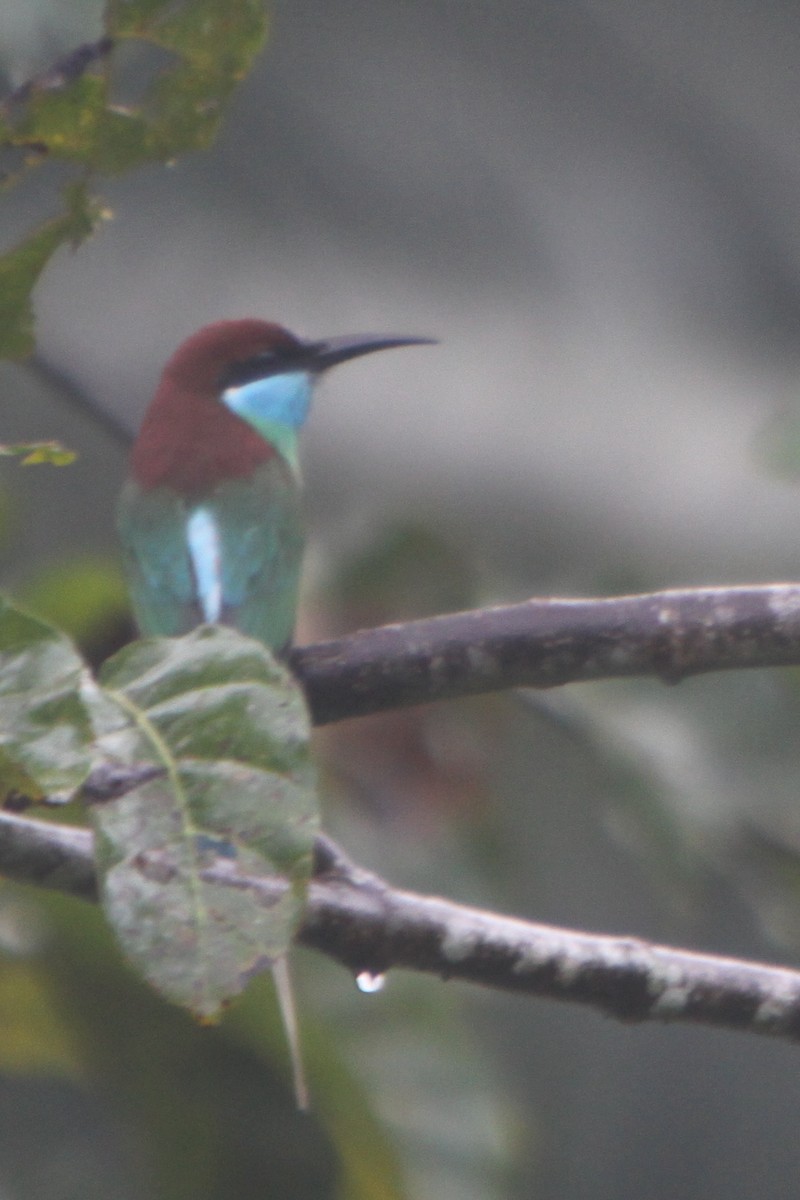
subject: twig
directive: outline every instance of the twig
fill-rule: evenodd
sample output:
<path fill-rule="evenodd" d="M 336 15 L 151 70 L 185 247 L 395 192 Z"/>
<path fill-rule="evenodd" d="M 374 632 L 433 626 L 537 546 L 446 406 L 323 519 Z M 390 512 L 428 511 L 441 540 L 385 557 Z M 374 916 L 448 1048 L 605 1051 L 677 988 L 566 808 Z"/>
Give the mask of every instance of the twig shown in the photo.
<path fill-rule="evenodd" d="M 32 94 L 38 91 L 50 91 L 62 89 L 81 77 L 90 67 L 107 56 L 113 48 L 114 43 L 110 37 L 104 36 L 97 41 L 81 44 L 40 74 L 24 82 L 0 102 L 0 112 L 6 114 L 14 107 L 26 103 Z"/>
<path fill-rule="evenodd" d="M 440 899 L 392 888 L 378 877 L 353 865 L 333 844 L 324 839 L 316 857 L 323 870 L 311 883 L 306 915 L 297 940 L 332 957 L 356 973 L 367 970 L 376 975 L 400 967 L 527 994 L 585 1004 L 622 1020 L 696 1023 L 800 1041 L 800 971 L 662 946 L 634 938 L 596 935 L 501 916 Z M 91 832 L 0 813 L 0 864 L 5 875 L 87 898 L 96 898 Z M 219 859 L 205 874 L 216 882 L 258 890 L 272 903 L 287 886 L 279 880 L 238 876 L 229 859 Z"/>
<path fill-rule="evenodd" d="M 800 584 L 785 584 L 690 589 L 597 599 L 534 599 L 513 605 L 469 611 L 357 632 L 339 639 L 292 649 L 290 663 L 306 690 L 315 723 L 320 724 L 404 706 L 517 687 L 549 688 L 572 682 L 626 676 L 654 675 L 671 684 L 693 674 L 738 668 L 800 665 Z"/>

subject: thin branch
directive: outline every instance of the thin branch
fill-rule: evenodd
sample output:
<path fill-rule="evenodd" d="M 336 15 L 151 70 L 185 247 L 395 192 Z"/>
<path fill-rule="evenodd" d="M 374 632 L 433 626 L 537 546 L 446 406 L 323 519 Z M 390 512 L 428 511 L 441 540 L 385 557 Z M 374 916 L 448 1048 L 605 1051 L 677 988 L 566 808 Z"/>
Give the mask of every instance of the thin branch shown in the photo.
<path fill-rule="evenodd" d="M 97 886 L 91 832 L 85 829 L 25 818 L 12 813 L 0 812 L 0 869 L 4 877 L 88 899 L 97 899 Z"/>
<path fill-rule="evenodd" d="M 685 589 L 601 599 L 534 599 L 517 604 L 458 613 L 362 631 L 331 641 L 292 649 L 290 662 L 305 687 L 315 722 L 320 724 L 409 705 L 518 687 L 548 688 L 574 682 L 616 677 L 654 675 L 671 684 L 693 674 L 727 669 L 800 665 L 800 584 Z"/>
<path fill-rule="evenodd" d="M 46 387 L 58 393 L 59 404 L 64 408 L 70 408 L 90 421 L 94 429 L 99 430 L 124 451 L 128 450 L 133 440 L 132 432 L 122 415 L 112 410 L 98 398 L 89 393 L 72 372 L 52 362 L 38 351 L 22 364 L 26 372 Z"/>
<path fill-rule="evenodd" d="M 61 90 L 79 78 L 94 65 L 105 58 L 112 51 L 114 43 L 110 37 L 105 36 L 96 41 L 82 44 L 58 60 L 45 71 L 24 82 L 0 102 L 0 112 L 6 114 L 15 107 L 27 102 L 34 92 Z"/>
<path fill-rule="evenodd" d="M 800 1041 L 800 971 L 656 945 L 637 938 L 594 935 L 501 916 L 436 898 L 392 888 L 378 877 L 354 865 L 326 839 L 321 839 L 317 857 L 320 872 L 311 883 L 306 915 L 297 940 L 334 958 L 355 973 L 367 970 L 376 975 L 401 967 L 515 992 L 585 1004 L 621 1020 L 695 1023 Z M 0 813 L 0 864 L 5 875 L 87 898 L 96 898 L 91 832 Z M 275 903 L 287 885 L 276 879 L 237 876 L 230 859 L 220 859 L 204 873 L 209 880 L 260 892 L 267 903 Z"/>

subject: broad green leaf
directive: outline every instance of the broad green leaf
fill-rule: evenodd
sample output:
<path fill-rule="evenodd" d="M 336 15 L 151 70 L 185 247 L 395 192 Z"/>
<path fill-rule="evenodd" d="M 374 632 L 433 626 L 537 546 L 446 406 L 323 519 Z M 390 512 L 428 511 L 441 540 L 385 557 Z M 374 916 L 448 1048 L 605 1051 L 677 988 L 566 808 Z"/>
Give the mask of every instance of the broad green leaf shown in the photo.
<path fill-rule="evenodd" d="M 301 916 L 318 819 L 314 774 L 309 755 L 310 722 L 299 686 L 263 645 L 226 628 L 203 627 L 182 639 L 143 639 L 108 661 L 100 678 L 114 709 L 97 744 L 105 757 L 121 765 L 155 764 L 163 769 L 163 776 L 92 808 L 102 892 L 107 915 L 129 958 L 160 992 L 203 1018 L 213 1018 L 227 999 L 241 991 L 252 974 L 268 967 L 285 954 Z M 248 875 L 270 877 L 287 885 L 272 902 L 234 881 Z M 221 862 L 228 878 L 218 877 Z"/>
<path fill-rule="evenodd" d="M 45 463 L 58 466 L 68 465 L 75 461 L 76 454 L 56 441 L 7 444 L 0 443 L 0 457 L 7 457 L 12 456 L 21 457 L 23 466 L 32 465 L 37 465 Z"/>
<path fill-rule="evenodd" d="M 90 768 L 93 728 L 89 708 L 92 686 L 84 664 L 69 639 L 45 623 L 18 610 L 0 596 L 0 800 L 15 792 L 35 800 L 49 794 L 67 800 L 84 780 Z"/>

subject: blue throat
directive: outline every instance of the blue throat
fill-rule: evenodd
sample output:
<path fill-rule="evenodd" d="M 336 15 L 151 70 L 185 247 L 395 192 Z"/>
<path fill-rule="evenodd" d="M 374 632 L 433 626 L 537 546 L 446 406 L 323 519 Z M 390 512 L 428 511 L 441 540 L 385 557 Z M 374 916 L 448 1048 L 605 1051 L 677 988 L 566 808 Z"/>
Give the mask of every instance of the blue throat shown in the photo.
<path fill-rule="evenodd" d="M 260 433 L 262 426 L 284 425 L 296 431 L 303 427 L 309 412 L 313 388 L 312 377 L 308 371 L 294 371 L 289 373 L 270 375 L 239 386 L 229 387 L 223 391 L 221 398 L 228 408 L 246 421 Z"/>
<path fill-rule="evenodd" d="M 307 418 L 310 409 L 313 387 L 313 377 L 308 371 L 294 371 L 264 377 L 239 386 L 228 387 L 221 393 L 221 400 L 234 413 L 244 420 L 282 455 L 295 474 L 299 476 L 297 434 Z"/>

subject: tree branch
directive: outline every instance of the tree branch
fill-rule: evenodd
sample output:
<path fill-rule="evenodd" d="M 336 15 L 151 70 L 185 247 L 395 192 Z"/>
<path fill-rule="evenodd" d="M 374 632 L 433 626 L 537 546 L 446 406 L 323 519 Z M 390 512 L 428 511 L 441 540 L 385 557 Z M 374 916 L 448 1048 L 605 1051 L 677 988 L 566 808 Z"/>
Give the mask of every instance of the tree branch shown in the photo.
<path fill-rule="evenodd" d="M 653 674 L 671 683 L 704 670 L 800 665 L 800 585 L 777 584 L 748 587 L 690 589 L 606 599 L 549 599 L 389 626 L 292 651 L 292 665 L 306 688 L 317 724 L 414 703 L 521 686 L 550 687 L 573 681 Z M 586 1004 L 621 1019 L 691 1022 L 800 1040 L 800 971 L 655 945 L 639 939 L 588 934 L 505 917 L 400 890 L 349 862 L 336 847 L 322 837 L 317 843 L 317 869 L 298 940 L 329 955 L 353 971 L 380 974 L 393 967 L 403 967 L 498 988 Z M 0 870 L 9 877 L 89 898 L 97 898 L 91 832 L 0 812 Z M 229 859 L 219 859 L 207 873 L 230 886 L 252 888 L 274 903 L 284 886 L 279 880 L 238 876 Z M 94 774 L 85 786 L 97 802 L 127 789 L 132 779 L 109 770 Z"/>
<path fill-rule="evenodd" d="M 671 684 L 696 673 L 740 668 L 800 665 L 800 583 L 689 589 L 598 599 L 532 599 L 522 603 L 452 614 L 357 632 L 332 641 L 292 649 L 291 666 L 305 688 L 315 722 L 319 724 L 409 705 L 523 686 L 541 688 L 612 677 L 654 675 Z"/>
<path fill-rule="evenodd" d="M 317 875 L 311 883 L 306 915 L 297 940 L 330 956 L 354 972 L 368 971 L 376 975 L 398 966 L 499 989 L 586 1004 L 621 1020 L 695 1023 L 800 1041 L 800 971 L 662 946 L 636 938 L 595 935 L 502 916 L 439 899 L 392 888 L 376 876 L 352 864 L 331 842 L 321 837 L 317 849 Z M 88 898 L 96 898 L 91 832 L 0 813 L 0 864 L 6 876 Z M 230 860 L 221 858 L 205 873 L 210 880 L 255 890 L 272 904 L 287 886 L 276 879 L 237 876 Z"/>

